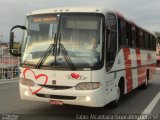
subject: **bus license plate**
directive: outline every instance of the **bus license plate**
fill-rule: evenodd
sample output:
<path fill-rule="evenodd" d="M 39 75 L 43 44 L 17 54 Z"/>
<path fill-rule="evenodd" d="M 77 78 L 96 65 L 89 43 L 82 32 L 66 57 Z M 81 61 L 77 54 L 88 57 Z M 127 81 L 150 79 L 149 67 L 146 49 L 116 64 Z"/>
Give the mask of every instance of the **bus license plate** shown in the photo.
<path fill-rule="evenodd" d="M 62 101 L 54 100 L 50 100 L 49 102 L 54 105 L 63 105 L 63 102 Z"/>

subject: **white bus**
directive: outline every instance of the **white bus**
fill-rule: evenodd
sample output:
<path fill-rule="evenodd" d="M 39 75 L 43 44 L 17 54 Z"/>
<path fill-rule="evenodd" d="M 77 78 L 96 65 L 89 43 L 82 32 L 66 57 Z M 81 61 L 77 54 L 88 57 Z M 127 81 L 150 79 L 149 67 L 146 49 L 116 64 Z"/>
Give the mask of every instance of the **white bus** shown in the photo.
<path fill-rule="evenodd" d="M 34 11 L 27 14 L 25 26 L 17 25 L 11 29 L 10 38 L 10 53 L 15 56 L 20 56 L 20 78 L 19 83 L 21 99 L 28 100 L 42 101 L 60 105 L 67 104 L 94 107 L 102 107 L 111 102 L 113 106 L 117 106 L 119 100 L 121 96 L 130 92 L 139 86 L 146 88 L 148 85 L 148 80 L 152 79 L 155 72 L 156 60 L 156 39 L 154 35 L 138 26 L 134 23 L 126 19 L 120 14 L 114 11 L 110 11 L 104 8 L 74 7 L 67 8 L 57 8 Z M 24 33 L 20 53 L 16 53 L 12 51 L 14 42 L 14 34 L 13 30 L 16 28 L 20 28 L 24 30 Z"/>

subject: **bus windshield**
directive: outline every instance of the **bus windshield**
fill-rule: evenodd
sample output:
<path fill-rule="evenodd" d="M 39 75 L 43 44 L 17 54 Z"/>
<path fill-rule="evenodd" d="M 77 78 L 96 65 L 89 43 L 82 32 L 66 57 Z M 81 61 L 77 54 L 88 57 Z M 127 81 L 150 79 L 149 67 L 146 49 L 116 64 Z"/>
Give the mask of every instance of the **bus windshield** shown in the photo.
<path fill-rule="evenodd" d="M 22 50 L 23 54 L 22 59 L 22 64 L 29 65 L 36 65 L 50 45 L 55 43 L 55 38 L 57 38 L 56 41 L 56 49 L 53 49 L 49 54 L 45 60 L 42 66 L 47 67 L 68 67 L 67 61 L 65 59 L 65 55 L 63 49 L 61 49 L 60 44 L 64 46 L 63 47 L 67 53 L 67 54 L 76 68 L 86 68 L 95 67 L 99 65 L 102 60 L 102 18 L 100 15 L 94 14 L 51 14 L 47 15 L 36 15 L 27 17 L 27 21 L 26 25 L 27 29 L 26 33 L 24 35 L 24 40 L 22 44 Z M 57 36 L 59 37 L 55 37 L 55 35 Z"/>

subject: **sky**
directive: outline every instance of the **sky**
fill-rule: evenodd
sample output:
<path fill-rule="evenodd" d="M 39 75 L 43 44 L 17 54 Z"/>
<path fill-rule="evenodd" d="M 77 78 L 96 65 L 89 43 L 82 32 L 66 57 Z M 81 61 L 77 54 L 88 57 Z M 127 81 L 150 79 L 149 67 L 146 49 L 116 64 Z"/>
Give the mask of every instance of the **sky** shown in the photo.
<path fill-rule="evenodd" d="M 152 32 L 155 31 L 159 31 L 160 33 L 160 0 L 0 0 L 0 40 L 3 42 L 8 42 L 9 40 L 9 35 L 11 27 L 15 26 L 16 25 L 24 25 L 25 21 L 26 14 L 31 11 L 39 9 L 43 9 L 50 8 L 68 6 L 95 6 L 99 7 L 100 6 L 105 7 L 109 9 L 118 11 L 124 15 L 127 18 L 133 21 L 138 25 Z M 16 39 L 17 41 L 21 41 L 22 33 L 18 31 L 18 33 L 16 33 Z"/>

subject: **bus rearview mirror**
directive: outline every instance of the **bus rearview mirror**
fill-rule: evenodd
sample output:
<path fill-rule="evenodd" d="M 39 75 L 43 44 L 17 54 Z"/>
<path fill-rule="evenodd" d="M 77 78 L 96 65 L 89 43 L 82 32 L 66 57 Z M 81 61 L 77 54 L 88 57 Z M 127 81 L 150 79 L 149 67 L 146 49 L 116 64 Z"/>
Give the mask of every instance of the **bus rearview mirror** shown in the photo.
<path fill-rule="evenodd" d="M 10 37 L 9 50 L 10 54 L 14 56 L 19 56 L 20 58 L 21 54 L 19 51 L 20 50 L 15 49 L 15 48 L 15 46 L 19 46 L 14 44 L 14 36 L 15 38 L 13 30 L 17 28 L 19 28 L 23 30 L 27 30 L 27 28 L 25 26 L 17 25 L 13 27 L 12 28 L 10 32 Z M 18 48 L 20 47 L 16 47 L 17 48 Z M 15 51 L 16 51 L 16 52 L 15 53 Z"/>

